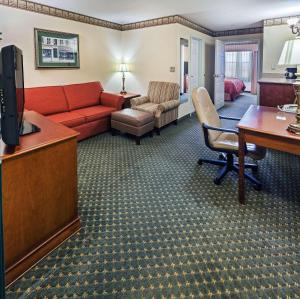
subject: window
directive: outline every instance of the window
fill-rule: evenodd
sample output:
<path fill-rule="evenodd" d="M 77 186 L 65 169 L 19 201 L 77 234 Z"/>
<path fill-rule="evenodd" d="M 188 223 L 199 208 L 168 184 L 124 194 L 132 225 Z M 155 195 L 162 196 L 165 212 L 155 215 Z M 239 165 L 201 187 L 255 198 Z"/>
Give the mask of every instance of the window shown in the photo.
<path fill-rule="evenodd" d="M 246 82 L 250 82 L 251 81 L 252 71 L 252 52 L 250 51 L 238 51 L 234 52 L 226 52 L 225 55 L 225 76 L 228 78 L 238 78 Z"/>

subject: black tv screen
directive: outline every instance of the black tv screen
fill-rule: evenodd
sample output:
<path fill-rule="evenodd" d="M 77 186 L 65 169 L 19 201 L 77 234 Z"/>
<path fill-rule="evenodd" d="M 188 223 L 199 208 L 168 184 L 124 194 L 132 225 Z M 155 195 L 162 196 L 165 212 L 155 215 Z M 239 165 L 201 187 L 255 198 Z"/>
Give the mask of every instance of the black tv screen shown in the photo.
<path fill-rule="evenodd" d="M 10 146 L 14 146 L 19 145 L 19 141 L 20 131 L 22 127 L 22 123 L 24 107 L 24 90 L 23 67 L 23 58 L 22 51 L 15 46 L 11 45 L 2 48 L 0 58 L 0 88 L 1 110 L 1 133 L 3 142 Z"/>

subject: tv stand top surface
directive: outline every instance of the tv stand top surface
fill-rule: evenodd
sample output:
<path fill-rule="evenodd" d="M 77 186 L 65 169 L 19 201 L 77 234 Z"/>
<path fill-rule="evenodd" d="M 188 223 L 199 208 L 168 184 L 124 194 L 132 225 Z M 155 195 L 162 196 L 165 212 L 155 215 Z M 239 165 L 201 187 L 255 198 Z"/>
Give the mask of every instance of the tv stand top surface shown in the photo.
<path fill-rule="evenodd" d="M 13 149 L 4 144 L 2 140 L 0 140 L 0 159 L 4 160 L 12 158 L 46 146 L 50 146 L 51 145 L 71 138 L 75 138 L 79 133 L 71 129 L 50 120 L 44 116 L 36 112 L 32 111 L 24 111 L 24 120 L 33 124 L 40 128 L 40 132 L 23 136 L 20 137 L 20 145 Z"/>

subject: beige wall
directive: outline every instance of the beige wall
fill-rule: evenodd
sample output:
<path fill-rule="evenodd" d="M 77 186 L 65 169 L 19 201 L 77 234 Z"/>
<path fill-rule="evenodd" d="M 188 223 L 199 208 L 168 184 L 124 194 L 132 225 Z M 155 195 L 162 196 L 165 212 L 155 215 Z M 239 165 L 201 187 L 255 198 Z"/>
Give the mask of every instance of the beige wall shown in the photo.
<path fill-rule="evenodd" d="M 295 38 L 287 24 L 283 25 L 267 26 L 264 27 L 264 37 L 263 60 L 263 73 L 277 74 L 283 76 L 284 71 L 285 67 L 278 66 L 278 61 L 280 57 L 285 41 L 291 39 Z"/>
<path fill-rule="evenodd" d="M 3 40 L 1 46 L 10 44 L 14 44 L 23 50 L 24 60 L 24 67 L 25 87 L 49 85 L 57 85 L 71 83 L 77 83 L 97 80 L 101 81 L 105 89 L 110 90 L 119 90 L 121 85 L 119 74 L 115 72 L 115 64 L 120 58 L 122 54 L 121 49 L 121 32 L 114 30 L 104 28 L 64 19 L 2 6 L 0 4 L 0 31 L 3 32 Z M 34 47 L 34 27 L 45 29 L 74 33 L 79 34 L 80 42 L 80 69 L 58 70 L 35 70 Z"/>
<path fill-rule="evenodd" d="M 192 36 L 203 40 L 203 51 L 202 56 L 203 74 L 201 86 L 205 84 L 204 75 L 207 70 L 208 74 L 212 72 L 208 68 L 211 64 L 205 64 L 205 49 L 206 44 L 213 45 L 215 40 L 213 38 L 179 24 L 172 24 L 167 25 L 122 32 L 122 44 L 124 60 L 130 64 L 132 72 L 127 75 L 126 88 L 130 91 L 138 92 L 142 94 L 146 94 L 149 81 L 153 80 L 157 80 L 175 82 L 180 83 L 180 38 L 184 38 L 190 40 Z M 190 100 L 188 103 L 184 103 L 180 108 L 180 116 L 186 115 L 194 110 Z M 175 72 L 170 72 L 171 66 L 175 66 Z"/>

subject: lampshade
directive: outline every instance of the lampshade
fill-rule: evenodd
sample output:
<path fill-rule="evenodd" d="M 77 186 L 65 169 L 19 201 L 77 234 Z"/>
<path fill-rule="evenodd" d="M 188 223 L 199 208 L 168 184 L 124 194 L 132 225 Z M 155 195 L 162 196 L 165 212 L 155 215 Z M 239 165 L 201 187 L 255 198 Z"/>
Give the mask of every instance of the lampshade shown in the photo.
<path fill-rule="evenodd" d="M 292 40 L 289 40 L 285 42 L 281 55 L 279 60 L 278 65 L 300 65 L 300 39 L 296 39 Z"/>
<path fill-rule="evenodd" d="M 122 72 L 128 72 L 129 70 L 128 69 L 128 65 L 125 63 L 121 63 L 119 67 L 119 71 Z"/>

